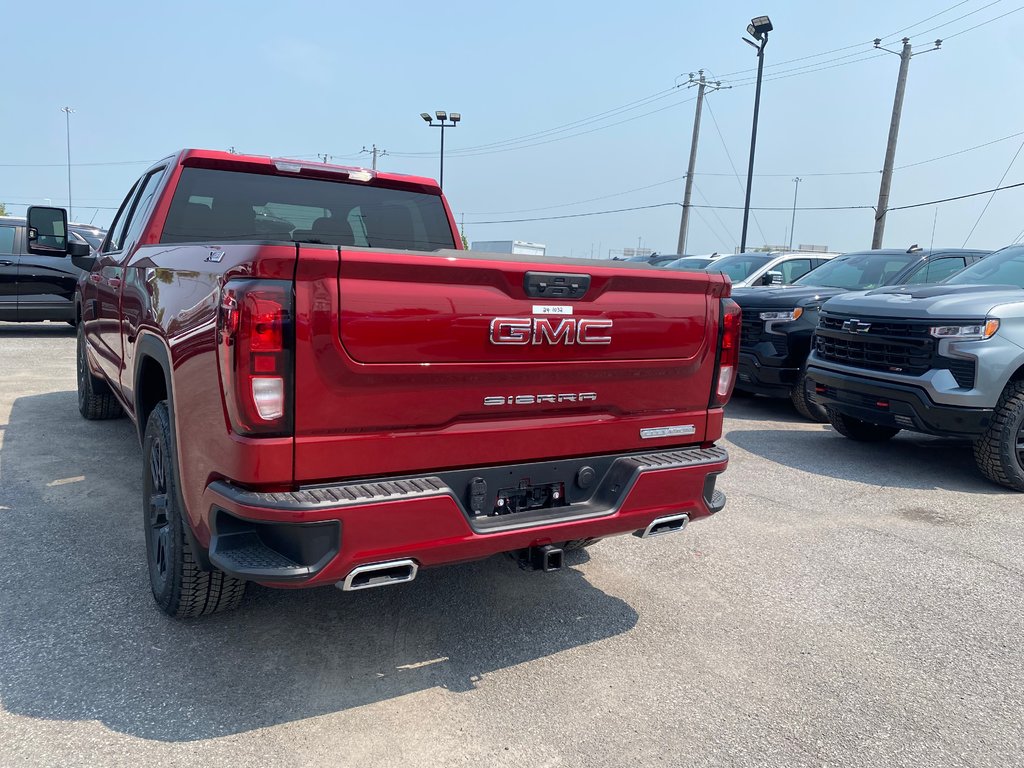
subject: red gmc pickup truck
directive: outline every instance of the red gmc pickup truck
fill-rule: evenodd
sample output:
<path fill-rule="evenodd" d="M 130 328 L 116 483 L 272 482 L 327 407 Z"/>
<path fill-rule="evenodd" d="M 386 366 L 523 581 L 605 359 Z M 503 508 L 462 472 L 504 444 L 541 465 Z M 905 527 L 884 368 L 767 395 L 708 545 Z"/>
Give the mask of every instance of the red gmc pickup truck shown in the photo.
<path fill-rule="evenodd" d="M 315 163 L 188 149 L 155 164 L 139 178 L 123 202 L 97 255 L 86 256 L 67 243 L 65 211 L 37 206 L 29 210 L 29 250 L 72 257 L 85 271 L 76 294 L 78 406 L 87 420 L 128 415 L 136 424 L 144 455 L 142 514 L 152 592 L 160 608 L 173 616 L 198 616 L 237 606 L 248 580 L 273 587 L 336 586 L 354 590 L 411 581 L 420 569 L 513 552 L 524 567 L 557 571 L 564 551 L 624 532 L 646 537 L 675 531 L 725 506 L 714 481 L 727 466 L 726 450 L 716 446 L 736 372 L 740 314 L 724 276 L 701 272 L 660 271 L 645 265 L 489 254 L 462 250 L 454 220 L 438 185 L 430 179 Z"/>

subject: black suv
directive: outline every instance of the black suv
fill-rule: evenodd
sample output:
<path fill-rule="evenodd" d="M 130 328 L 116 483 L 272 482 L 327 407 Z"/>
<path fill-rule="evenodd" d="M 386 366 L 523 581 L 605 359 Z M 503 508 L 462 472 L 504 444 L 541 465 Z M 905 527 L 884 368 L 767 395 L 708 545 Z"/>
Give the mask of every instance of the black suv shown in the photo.
<path fill-rule="evenodd" d="M 788 286 L 776 288 L 752 288 L 734 290 L 733 297 L 743 310 L 739 370 L 736 389 L 749 393 L 790 398 L 799 414 L 810 420 L 824 422 L 828 421 L 824 408 L 810 400 L 805 392 L 804 377 L 811 341 L 822 303 L 833 296 L 852 291 L 867 290 L 883 286 L 934 283 L 944 280 L 987 255 L 989 251 L 954 249 L 921 249 L 915 246 L 907 250 L 877 250 L 849 253 L 829 261 Z"/>
<path fill-rule="evenodd" d="M 75 320 L 74 293 L 76 284 L 82 271 L 73 264 L 70 256 L 48 256 L 29 254 L 25 246 L 25 219 L 20 217 L 0 217 L 0 321 L 17 322 L 35 322 L 44 320 L 65 321 L 73 324 Z M 95 249 L 105 234 L 102 230 L 88 225 L 69 225 L 70 242 L 84 243 Z"/>

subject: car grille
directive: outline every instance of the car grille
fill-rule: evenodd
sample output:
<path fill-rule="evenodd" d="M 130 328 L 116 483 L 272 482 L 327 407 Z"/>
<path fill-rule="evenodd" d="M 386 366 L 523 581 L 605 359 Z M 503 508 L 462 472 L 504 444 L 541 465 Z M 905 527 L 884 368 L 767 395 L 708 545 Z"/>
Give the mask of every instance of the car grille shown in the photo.
<path fill-rule="evenodd" d="M 759 310 L 744 308 L 742 317 L 741 330 L 741 346 L 749 348 L 760 342 L 764 333 L 764 321 L 760 320 L 759 315 Z"/>
<path fill-rule="evenodd" d="M 930 327 L 943 324 L 942 321 L 901 322 L 868 318 L 853 318 L 822 313 L 814 339 L 814 351 L 822 359 L 853 367 L 919 377 L 931 369 L 949 369 L 959 387 L 972 388 L 975 382 L 975 363 L 970 360 L 947 358 L 937 354 L 937 341 L 930 333 Z M 862 329 L 855 332 L 853 326 Z"/>
<path fill-rule="evenodd" d="M 765 321 L 760 320 L 760 313 L 767 311 L 777 311 L 777 308 L 743 307 L 741 330 L 741 348 L 749 350 L 758 343 L 770 342 L 773 346 L 777 355 L 785 357 L 788 353 L 787 337 L 783 334 L 765 332 Z"/>

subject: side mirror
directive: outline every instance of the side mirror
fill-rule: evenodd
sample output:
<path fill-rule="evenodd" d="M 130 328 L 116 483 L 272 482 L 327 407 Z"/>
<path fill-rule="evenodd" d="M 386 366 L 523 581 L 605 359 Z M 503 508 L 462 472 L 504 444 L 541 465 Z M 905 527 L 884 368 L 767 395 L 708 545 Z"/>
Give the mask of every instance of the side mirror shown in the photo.
<path fill-rule="evenodd" d="M 38 206 L 30 206 L 27 213 L 27 249 L 30 254 L 59 257 L 63 257 L 69 253 L 69 245 L 67 221 L 67 213 L 64 209 L 58 208 Z"/>
<path fill-rule="evenodd" d="M 782 272 L 773 270 L 766 273 L 761 279 L 761 283 L 763 286 L 776 285 L 782 285 L 784 280 Z"/>

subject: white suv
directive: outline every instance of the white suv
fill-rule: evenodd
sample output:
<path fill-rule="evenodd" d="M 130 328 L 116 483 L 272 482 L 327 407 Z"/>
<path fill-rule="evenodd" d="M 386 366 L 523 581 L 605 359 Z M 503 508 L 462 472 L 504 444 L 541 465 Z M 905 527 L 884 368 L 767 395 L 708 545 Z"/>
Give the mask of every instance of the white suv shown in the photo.
<path fill-rule="evenodd" d="M 835 253 L 807 252 L 747 252 L 717 259 L 706 267 L 706 271 L 721 272 L 729 277 L 734 288 L 779 285 L 788 285 L 827 261 L 839 255 Z"/>

